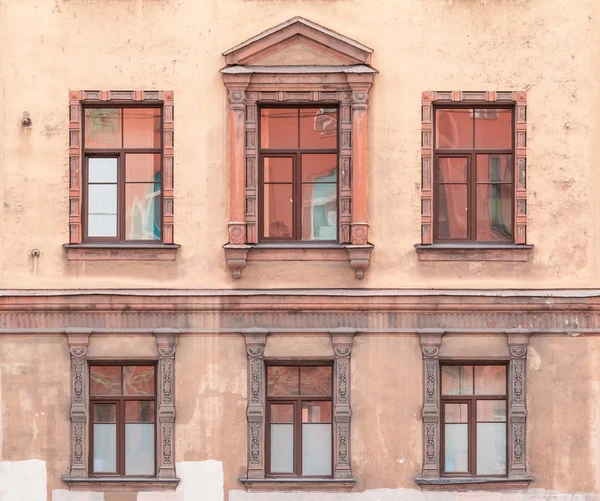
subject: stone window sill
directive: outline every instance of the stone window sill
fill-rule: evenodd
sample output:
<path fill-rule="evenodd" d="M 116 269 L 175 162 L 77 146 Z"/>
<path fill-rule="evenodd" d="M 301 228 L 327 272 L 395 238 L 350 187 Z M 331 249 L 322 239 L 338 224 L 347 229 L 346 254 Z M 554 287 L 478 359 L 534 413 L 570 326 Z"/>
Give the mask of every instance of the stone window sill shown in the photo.
<path fill-rule="evenodd" d="M 242 245 L 224 244 L 224 248 L 227 265 L 231 270 L 234 278 L 240 278 L 242 270 L 249 261 L 326 261 L 349 262 L 355 273 L 356 278 L 362 279 L 370 263 L 370 256 L 373 249 L 373 244 L 356 245 L 333 243 L 320 243 L 291 242 L 287 243 L 264 243 L 249 245 Z"/>
<path fill-rule="evenodd" d="M 274 478 L 256 479 L 240 478 L 239 481 L 244 484 L 248 492 L 283 491 L 325 491 L 348 492 L 355 486 L 356 479 L 352 478 L 348 479 L 296 478 Z"/>
<path fill-rule="evenodd" d="M 428 245 L 416 244 L 415 247 L 419 257 L 419 261 L 472 261 L 527 262 L 529 259 L 533 249 L 533 245 L 518 244 L 471 244 L 450 243 L 446 244 L 434 244 Z"/>
<path fill-rule="evenodd" d="M 139 477 L 63 477 L 62 480 L 66 483 L 72 491 L 101 491 L 105 492 L 124 491 L 174 491 L 181 480 L 177 478 L 171 479 L 164 479 Z"/>
<path fill-rule="evenodd" d="M 67 261 L 174 261 L 180 246 L 176 244 L 63 244 Z"/>
<path fill-rule="evenodd" d="M 414 480 L 423 490 L 434 491 L 444 490 L 449 491 L 490 490 L 525 490 L 533 480 L 533 477 L 513 478 L 485 477 L 465 477 L 467 478 L 453 477 L 429 478 L 418 477 Z"/>

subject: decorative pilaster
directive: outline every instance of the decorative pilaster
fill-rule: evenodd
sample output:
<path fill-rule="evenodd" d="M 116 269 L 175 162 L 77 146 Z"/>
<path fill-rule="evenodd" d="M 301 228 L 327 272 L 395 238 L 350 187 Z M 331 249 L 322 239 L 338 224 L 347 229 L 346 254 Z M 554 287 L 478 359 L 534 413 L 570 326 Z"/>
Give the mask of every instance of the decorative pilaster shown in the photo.
<path fill-rule="evenodd" d="M 179 332 L 175 329 L 158 329 L 154 331 L 159 355 L 158 370 L 158 431 L 157 455 L 158 473 L 158 479 L 176 479 L 175 466 L 175 438 L 174 434 L 175 430 L 175 356 Z"/>
<path fill-rule="evenodd" d="M 423 465 L 422 478 L 440 478 L 440 473 L 440 451 L 440 411 L 439 407 L 440 385 L 439 362 L 439 353 L 444 331 L 440 329 L 431 328 L 418 330 L 423 357 L 423 409 L 422 413 L 423 421 Z"/>
<path fill-rule="evenodd" d="M 352 134 L 351 138 L 352 154 L 352 209 L 351 244 L 356 245 L 368 245 L 368 222 L 367 205 L 368 183 L 368 93 L 372 83 L 372 75 L 348 75 L 348 81 L 352 94 Z"/>
<path fill-rule="evenodd" d="M 83 92 L 70 90 L 69 93 L 69 244 L 78 244 L 82 242 L 81 216 L 81 147 L 82 143 L 81 130 L 81 101 Z"/>
<path fill-rule="evenodd" d="M 508 418 L 509 426 L 509 455 L 508 459 L 509 469 L 508 474 L 510 478 L 528 478 L 526 467 L 526 419 L 527 415 L 526 406 L 526 360 L 528 343 L 532 331 L 525 329 L 511 329 L 506 331 L 510 353 L 509 376 L 509 414 Z"/>
<path fill-rule="evenodd" d="M 264 433 L 265 403 L 265 381 L 264 352 L 268 331 L 260 328 L 253 328 L 244 332 L 248 362 L 248 388 L 249 402 L 247 410 L 248 428 L 248 479 L 261 479 L 265 477 L 264 447 L 265 441 Z"/>
<path fill-rule="evenodd" d="M 71 359 L 71 406 L 70 410 L 71 426 L 71 462 L 70 477 L 87 477 L 86 453 L 87 449 L 87 390 L 87 351 L 91 329 L 66 329 Z"/>
<path fill-rule="evenodd" d="M 352 474 L 350 461 L 351 433 L 350 422 L 351 418 L 350 381 L 350 360 L 354 337 L 356 333 L 356 329 L 346 328 L 338 328 L 330 331 L 332 345 L 334 352 L 334 407 L 333 411 L 334 443 L 333 449 L 334 459 L 334 469 L 333 476 L 337 479 L 352 479 Z"/>

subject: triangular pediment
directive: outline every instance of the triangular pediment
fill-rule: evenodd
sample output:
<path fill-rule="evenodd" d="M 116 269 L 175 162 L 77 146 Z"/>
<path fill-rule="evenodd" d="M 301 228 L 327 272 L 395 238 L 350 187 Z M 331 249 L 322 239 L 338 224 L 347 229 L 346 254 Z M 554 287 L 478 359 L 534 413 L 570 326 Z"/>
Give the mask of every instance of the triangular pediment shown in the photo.
<path fill-rule="evenodd" d="M 236 46 L 224 53 L 228 65 L 287 66 L 329 66 L 370 64 L 372 50 L 360 43 L 301 17 L 296 17 L 261 33 Z"/>

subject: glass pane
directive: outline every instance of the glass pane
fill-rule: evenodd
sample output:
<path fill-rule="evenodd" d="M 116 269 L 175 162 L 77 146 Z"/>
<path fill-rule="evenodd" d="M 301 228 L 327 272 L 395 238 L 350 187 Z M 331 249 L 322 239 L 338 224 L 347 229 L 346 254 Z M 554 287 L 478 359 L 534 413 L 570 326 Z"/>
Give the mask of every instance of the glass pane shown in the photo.
<path fill-rule="evenodd" d="M 477 475 L 499 475 L 506 474 L 506 423 L 479 423 L 477 426 Z"/>
<path fill-rule="evenodd" d="M 506 395 L 506 366 L 475 366 L 475 395 Z"/>
<path fill-rule="evenodd" d="M 122 136 L 121 129 L 121 109 L 109 108 L 87 108 L 84 112 L 85 119 L 84 128 L 85 132 L 84 147 L 89 148 L 105 149 L 112 148 L 120 148 Z"/>
<path fill-rule="evenodd" d="M 126 182 L 161 182 L 161 154 L 127 154 L 125 159 L 126 169 Z"/>
<path fill-rule="evenodd" d="M 261 148 L 298 148 L 298 108 L 286 109 L 279 108 L 273 109 L 262 109 L 261 111 L 261 121 L 260 125 L 261 129 Z"/>
<path fill-rule="evenodd" d="M 161 240 L 161 185 L 158 183 L 128 183 L 125 190 L 126 230 L 126 240 Z"/>
<path fill-rule="evenodd" d="M 477 241 L 512 241 L 512 202 L 513 184 L 481 184 L 477 186 Z"/>
<path fill-rule="evenodd" d="M 445 472 L 468 472 L 468 424 L 445 424 Z"/>
<path fill-rule="evenodd" d="M 436 148 L 473 148 L 473 123 L 472 110 L 468 109 L 447 109 L 436 111 Z"/>
<path fill-rule="evenodd" d="M 264 183 L 277 182 L 291 183 L 293 180 L 293 159 L 288 157 L 271 157 L 267 158 L 264 158 Z"/>
<path fill-rule="evenodd" d="M 467 184 L 450 184 L 446 185 L 440 184 L 438 187 L 438 235 L 442 238 L 467 238 L 468 224 L 467 220 L 468 216 L 468 205 Z"/>
<path fill-rule="evenodd" d="M 302 240 L 337 240 L 337 184 L 302 184 Z"/>
<path fill-rule="evenodd" d="M 149 422 L 151 423 L 155 421 L 155 403 L 152 401 L 125 401 L 125 420 L 128 422 Z"/>
<path fill-rule="evenodd" d="M 154 395 L 155 389 L 155 383 L 154 374 L 155 370 L 153 366 L 125 366 L 123 369 L 124 391 L 124 395 L 140 395 L 147 396 Z"/>
<path fill-rule="evenodd" d="M 337 154 L 302 154 L 302 182 L 317 182 L 337 183 Z"/>
<path fill-rule="evenodd" d="M 90 396 L 121 395 L 121 366 L 90 366 Z"/>
<path fill-rule="evenodd" d="M 286 185 L 270 184 L 264 186 L 263 206 L 264 228 L 264 236 L 268 238 L 291 238 L 293 235 L 293 204 L 292 185 Z"/>
<path fill-rule="evenodd" d="M 88 186 L 88 215 L 117 215 L 117 184 L 92 184 Z"/>
<path fill-rule="evenodd" d="M 93 404 L 93 423 L 117 423 L 117 408 L 116 404 Z"/>
<path fill-rule="evenodd" d="M 331 148 L 336 148 L 337 144 L 337 110 L 334 108 L 326 108 L 312 109 L 300 108 L 300 148 L 318 148 L 322 149 Z"/>
<path fill-rule="evenodd" d="M 482 109 L 474 111 L 475 117 L 475 148 L 512 148 L 512 139 L 513 135 L 512 120 L 512 110 L 508 109 Z"/>
<path fill-rule="evenodd" d="M 117 172 L 118 158 L 102 158 L 90 157 L 88 160 L 88 183 L 117 183 Z"/>
<path fill-rule="evenodd" d="M 270 396 L 291 396 L 299 394 L 299 367 L 291 367 L 271 366 L 267 368 L 267 394 Z"/>
<path fill-rule="evenodd" d="M 473 395 L 473 366 L 442 366 L 441 370 L 442 380 L 442 395 Z"/>
<path fill-rule="evenodd" d="M 155 438 L 154 424 L 125 424 L 125 470 L 126 475 L 153 475 L 155 470 L 154 463 L 155 455 L 154 450 L 154 436 Z"/>
<path fill-rule="evenodd" d="M 438 183 L 466 183 L 468 174 L 468 159 L 464 157 L 452 158 L 445 157 L 443 158 L 439 158 L 438 179 Z"/>
<path fill-rule="evenodd" d="M 512 182 L 512 176 L 513 168 L 512 155 L 504 155 L 500 154 L 488 155 L 477 154 L 477 182 L 487 182 L 510 183 Z"/>
<path fill-rule="evenodd" d="M 491 421 L 506 422 L 506 401 L 482 400 L 477 400 L 477 421 Z"/>
<path fill-rule="evenodd" d="M 300 371 L 301 395 L 332 395 L 332 366 L 325 366 L 323 367 L 301 367 Z"/>
<path fill-rule="evenodd" d="M 280 473 L 293 473 L 294 466 L 293 462 L 294 446 L 293 432 L 294 428 L 293 424 L 270 424 L 271 431 L 270 458 L 271 464 L 270 468 L 271 472 Z"/>
<path fill-rule="evenodd" d="M 87 233 L 89 237 L 117 237 L 117 219 L 116 215 L 93 215 L 88 215 L 87 228 Z"/>
<path fill-rule="evenodd" d="M 464 403 L 460 403 L 456 404 L 444 404 L 444 419 L 446 423 L 468 423 L 468 404 Z"/>
<path fill-rule="evenodd" d="M 271 418 L 270 416 L 271 423 L 294 423 L 294 404 L 271 404 L 270 410 L 271 412 Z"/>
<path fill-rule="evenodd" d="M 117 424 L 93 424 L 93 438 L 94 454 L 93 452 L 94 463 L 93 468 L 96 473 L 106 472 L 111 473 L 117 471 L 116 460 L 117 438 Z"/>
<path fill-rule="evenodd" d="M 306 401 L 302 403 L 302 423 L 332 423 L 332 403 L 329 401 Z"/>
<path fill-rule="evenodd" d="M 332 474 L 332 424 L 302 424 L 302 476 L 324 476 Z"/>
<path fill-rule="evenodd" d="M 160 108 L 126 108 L 123 110 L 124 116 L 124 148 L 161 148 L 161 143 L 160 139 L 161 133 L 161 112 Z"/>

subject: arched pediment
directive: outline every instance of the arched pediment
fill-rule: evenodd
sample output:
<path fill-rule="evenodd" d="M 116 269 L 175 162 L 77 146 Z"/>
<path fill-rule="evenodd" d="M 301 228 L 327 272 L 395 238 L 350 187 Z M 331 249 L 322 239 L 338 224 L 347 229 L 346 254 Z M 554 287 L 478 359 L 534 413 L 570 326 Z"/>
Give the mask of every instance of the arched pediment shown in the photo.
<path fill-rule="evenodd" d="M 223 54 L 228 65 L 261 66 L 329 66 L 368 65 L 371 59 L 372 49 L 358 42 L 301 17 L 296 17 L 265 31 L 228 50 Z"/>

